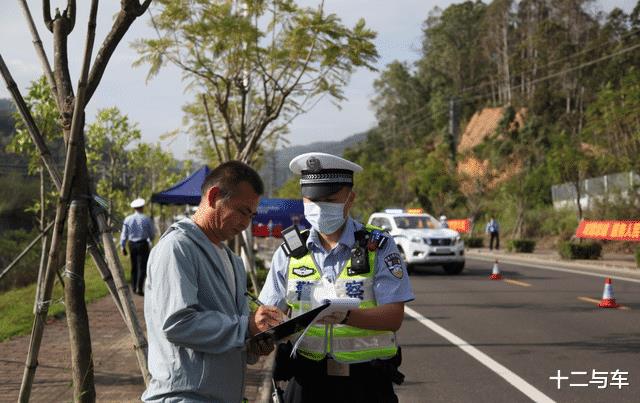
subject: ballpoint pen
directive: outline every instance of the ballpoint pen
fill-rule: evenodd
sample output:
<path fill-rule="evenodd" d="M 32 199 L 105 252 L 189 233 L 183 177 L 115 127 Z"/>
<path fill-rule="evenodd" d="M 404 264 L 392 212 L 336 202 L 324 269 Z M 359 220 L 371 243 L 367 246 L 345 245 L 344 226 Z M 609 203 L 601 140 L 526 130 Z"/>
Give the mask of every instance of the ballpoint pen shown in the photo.
<path fill-rule="evenodd" d="M 259 300 L 259 299 L 250 293 L 249 292 L 245 292 L 244 295 L 248 297 L 253 301 L 259 306 L 265 305 Z"/>
<path fill-rule="evenodd" d="M 264 304 L 256 297 L 252 294 L 248 292 L 245 292 L 244 295 L 248 297 L 253 301 L 259 306 L 263 306 Z M 279 319 L 279 323 L 281 323 L 285 321 L 286 319 L 286 317 L 282 317 Z"/>

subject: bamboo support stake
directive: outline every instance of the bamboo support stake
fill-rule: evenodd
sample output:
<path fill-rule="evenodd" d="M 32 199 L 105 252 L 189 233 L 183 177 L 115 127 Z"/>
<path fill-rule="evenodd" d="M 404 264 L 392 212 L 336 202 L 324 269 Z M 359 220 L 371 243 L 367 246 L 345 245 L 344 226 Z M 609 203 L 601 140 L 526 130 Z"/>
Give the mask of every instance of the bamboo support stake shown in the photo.
<path fill-rule="evenodd" d="M 19 262 L 38 241 L 50 230 L 54 223 L 52 222 L 34 239 L 31 242 L 0 274 L 0 280 Z"/>
<path fill-rule="evenodd" d="M 18 0 L 30 30 L 32 36 L 32 40 L 43 70 L 53 94 L 55 100 L 58 103 L 57 88 L 51 67 L 38 32 L 33 19 L 26 0 Z"/>
<path fill-rule="evenodd" d="M 129 286 L 124 280 L 124 271 L 118 258 L 117 251 L 112 235 L 102 214 L 95 217 L 102 240 L 108 265 L 117 287 L 118 295 L 123 302 L 124 313 L 127 318 L 126 322 L 129 326 L 129 329 L 134 341 L 135 352 L 140 366 L 146 386 L 150 380 L 150 375 L 147 368 L 147 342 L 134 310 L 132 307 L 134 306 Z"/>

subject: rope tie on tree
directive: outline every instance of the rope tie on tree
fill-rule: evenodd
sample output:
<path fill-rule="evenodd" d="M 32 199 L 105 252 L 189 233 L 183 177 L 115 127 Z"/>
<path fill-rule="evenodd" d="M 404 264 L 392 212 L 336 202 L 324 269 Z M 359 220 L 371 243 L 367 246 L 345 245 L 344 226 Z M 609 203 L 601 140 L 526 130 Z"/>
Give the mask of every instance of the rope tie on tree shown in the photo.
<path fill-rule="evenodd" d="M 43 312 L 43 310 L 47 309 L 52 305 L 60 303 L 60 304 L 64 305 L 64 298 L 59 298 L 57 299 L 51 299 L 44 301 L 39 301 L 37 304 L 37 313 L 39 313 Z"/>
<path fill-rule="evenodd" d="M 80 284 L 84 284 L 84 280 L 82 276 L 78 275 L 78 274 L 65 269 L 63 273 L 63 276 L 79 282 Z"/>

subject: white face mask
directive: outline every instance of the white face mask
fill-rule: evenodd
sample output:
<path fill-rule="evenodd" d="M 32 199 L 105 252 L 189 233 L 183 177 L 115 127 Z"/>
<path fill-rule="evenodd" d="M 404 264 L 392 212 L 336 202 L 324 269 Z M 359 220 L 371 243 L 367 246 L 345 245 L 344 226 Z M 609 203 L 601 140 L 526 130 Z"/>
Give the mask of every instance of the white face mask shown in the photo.
<path fill-rule="evenodd" d="M 324 234 L 331 234 L 337 231 L 345 223 L 344 211 L 345 203 L 316 202 L 304 202 L 304 215 L 307 220 L 315 230 Z"/>

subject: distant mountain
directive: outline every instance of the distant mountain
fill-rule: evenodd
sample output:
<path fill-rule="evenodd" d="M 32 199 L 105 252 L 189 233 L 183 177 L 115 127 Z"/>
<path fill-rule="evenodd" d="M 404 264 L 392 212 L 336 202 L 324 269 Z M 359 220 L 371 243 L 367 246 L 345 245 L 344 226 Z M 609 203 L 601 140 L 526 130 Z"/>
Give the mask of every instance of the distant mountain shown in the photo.
<path fill-rule="evenodd" d="M 15 110 L 12 102 L 8 99 L 0 99 L 0 132 L 9 133 L 13 131 L 13 120 L 12 115 Z"/>
<path fill-rule="evenodd" d="M 275 153 L 267 154 L 265 164 L 259 172 L 265 183 L 265 194 L 270 195 L 289 179 L 293 175 L 290 171 L 288 166 L 290 161 L 296 156 L 304 153 L 317 151 L 335 155 L 342 156 L 344 150 L 366 140 L 367 132 L 355 134 L 341 141 L 329 142 L 317 142 L 306 145 L 294 146 L 286 148 L 275 150 Z"/>
<path fill-rule="evenodd" d="M 14 125 L 13 114 L 15 110 L 12 102 L 7 99 L 0 99 L 0 176 L 12 172 L 17 172 L 26 173 L 27 160 L 15 154 L 9 153 L 6 150 L 7 145 L 11 142 L 15 130 Z"/>

